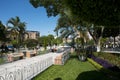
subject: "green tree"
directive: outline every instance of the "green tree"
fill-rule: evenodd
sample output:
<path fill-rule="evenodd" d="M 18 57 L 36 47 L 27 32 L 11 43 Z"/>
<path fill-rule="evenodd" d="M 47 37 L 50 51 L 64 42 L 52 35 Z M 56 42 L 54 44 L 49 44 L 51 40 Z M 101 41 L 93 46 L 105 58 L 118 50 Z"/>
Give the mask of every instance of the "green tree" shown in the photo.
<path fill-rule="evenodd" d="M 27 47 L 31 49 L 34 49 L 38 44 L 38 40 L 34 39 L 26 39 L 28 40 L 24 41 L 24 45 L 25 43 Z"/>
<path fill-rule="evenodd" d="M 60 14 L 60 17 L 58 21 L 58 25 L 55 30 L 58 34 L 58 30 L 60 30 L 60 32 L 62 35 L 61 36 L 66 38 L 70 35 L 73 34 L 71 35 L 77 36 L 75 35 L 74 35 L 74 31 L 80 32 L 76 30 L 78 29 L 74 29 L 81 23 L 79 22 L 77 22 L 78 17 L 73 16 L 69 13 L 72 11 L 68 10 L 68 8 L 64 6 L 64 1 L 62 0 L 44 0 L 46 1 L 40 0 L 30 0 L 30 2 L 35 8 L 40 7 L 44 7 L 46 10 L 48 17 L 52 16 L 56 16 L 56 15 Z"/>
<path fill-rule="evenodd" d="M 7 38 L 7 27 L 4 25 L 3 24 L 0 20 L 0 43 L 3 42 L 5 43 L 11 39 Z M 1 55 L 3 59 L 3 53 L 7 53 L 9 51 L 0 51 L 0 57 Z M 1 49 L 1 45 L 0 47 Z"/>
<path fill-rule="evenodd" d="M 38 38 L 38 40 L 39 44 L 45 48 L 46 49 L 49 44 L 50 48 L 51 46 L 62 43 L 62 41 L 60 37 L 54 38 L 54 36 L 50 34 L 47 36 L 42 36 Z"/>
<path fill-rule="evenodd" d="M 46 9 L 47 13 L 49 17 L 51 16 L 55 16 L 59 14 L 61 15 L 62 13 L 62 15 L 66 14 L 67 16 L 72 17 L 72 21 L 74 22 L 74 20 L 76 24 L 83 27 L 86 27 L 88 31 L 92 37 L 97 47 L 97 51 L 100 51 L 100 40 L 102 37 L 103 32 L 105 27 L 109 28 L 110 27 L 116 27 L 120 26 L 119 23 L 120 25 L 120 9 L 119 7 L 120 1 L 116 0 L 99 0 L 95 1 L 91 0 L 87 1 L 89 0 L 46 0 L 42 2 L 42 0 L 30 0 L 30 1 L 34 7 L 44 7 Z M 72 25 L 73 28 L 74 26 L 74 29 L 78 30 L 78 28 L 75 28 L 77 27 Z M 68 28 L 68 23 L 66 24 Z M 48 14 L 53 14 L 51 15 Z M 57 5 L 54 5 L 55 4 Z M 92 26 L 93 25 L 95 26 Z M 99 33 L 101 34 L 98 34 Z"/>
<path fill-rule="evenodd" d="M 52 44 L 57 44 L 58 45 L 62 43 L 62 38 L 60 37 L 55 38 L 52 42 L 54 43 Z"/>
<path fill-rule="evenodd" d="M 22 44 L 23 43 L 25 34 L 27 34 L 26 31 L 26 23 L 24 22 L 20 22 L 19 27 L 19 31 L 20 43 Z"/>
<path fill-rule="evenodd" d="M 3 26 L 3 24 L 0 20 L 0 41 L 5 42 L 3 41 L 7 41 L 7 28 L 6 28 L 4 24 Z"/>
<path fill-rule="evenodd" d="M 116 26 L 120 25 L 120 6 L 119 8 L 120 1 L 118 0 L 95 0 L 97 1 L 89 0 L 90 1 L 86 0 L 43 0 L 45 1 L 41 0 L 30 0 L 30 2 L 35 8 L 39 7 L 43 7 L 46 8 L 47 15 L 50 16 L 55 16 L 59 14 L 62 14 L 64 11 L 69 10 L 72 15 L 73 16 L 77 17 L 79 22 L 82 21 L 90 23 L 101 26 L 101 25 L 104 26 L 108 27 L 109 26 Z"/>
<path fill-rule="evenodd" d="M 108 28 L 106 27 L 103 32 L 103 38 L 109 37 L 113 37 L 114 41 L 114 43 L 113 47 L 115 47 L 115 37 L 119 35 L 120 33 L 120 27 L 112 27 Z"/>
<path fill-rule="evenodd" d="M 105 27 L 97 26 L 95 28 L 93 24 L 91 27 L 87 28 L 89 33 L 92 37 L 97 48 L 97 52 L 100 52 L 101 51 L 101 47 L 100 49 L 101 45 L 100 40 L 101 40 L 104 28 Z"/>
<path fill-rule="evenodd" d="M 115 27 L 120 25 L 120 6 L 119 8 L 120 1 L 118 0 L 95 0 L 97 1 L 89 0 L 90 1 L 86 0 L 64 0 L 64 3 L 66 7 L 70 10 L 72 15 L 77 16 L 79 19 L 79 21 L 83 21 L 97 25 L 102 26 L 100 25 L 108 27 L 113 26 Z"/>
<path fill-rule="evenodd" d="M 63 7 L 62 9 L 63 5 L 61 5 L 62 1 L 63 0 L 30 0 L 30 3 L 36 8 L 40 7 L 44 7 L 46 9 L 47 15 L 48 17 L 53 16 L 57 16 L 58 14 L 63 12 Z"/>
<path fill-rule="evenodd" d="M 48 37 L 46 36 L 41 36 L 38 40 L 40 45 L 42 45 L 46 50 L 48 43 L 49 45 Z"/>
<path fill-rule="evenodd" d="M 105 47 L 105 43 L 107 42 L 108 38 L 103 38 L 100 40 L 101 44 L 101 48 Z"/>
<path fill-rule="evenodd" d="M 75 43 L 75 40 L 74 39 L 78 36 L 83 38 L 85 43 L 88 39 L 89 41 L 87 34 L 87 29 L 82 26 L 78 24 L 77 23 L 75 19 L 70 15 L 69 16 L 68 12 L 64 12 L 67 14 L 62 14 L 58 20 L 58 25 L 55 29 L 55 31 L 59 32 L 57 31 L 60 30 L 61 36 L 66 38 L 67 39 L 70 35 L 72 38 L 72 43 L 71 41 L 72 47 Z"/>
<path fill-rule="evenodd" d="M 23 41 L 26 27 L 26 23 L 25 22 L 21 22 L 19 17 L 17 16 L 14 18 L 12 18 L 8 20 L 7 25 L 11 31 L 12 37 L 13 35 L 15 40 L 16 39 L 17 40 L 17 44 L 18 46 L 17 47 L 19 48 Z"/>
<path fill-rule="evenodd" d="M 54 43 L 53 44 L 54 36 L 50 34 L 47 36 L 48 40 L 48 45 L 52 46 Z"/>
<path fill-rule="evenodd" d="M 65 38 L 66 40 L 66 44 L 67 42 L 67 38 L 70 36 L 74 37 L 72 39 L 73 43 L 74 43 L 74 38 L 76 35 L 74 28 L 76 25 L 75 26 L 75 21 L 72 21 L 71 17 L 70 19 L 66 14 L 61 14 L 60 18 L 58 19 L 58 23 L 54 31 L 58 33 L 59 31 L 61 35 L 60 34 L 61 38 Z M 74 26 L 74 27 L 73 28 L 73 26 Z M 73 44 L 73 45 L 74 45 L 74 44 Z"/>
<path fill-rule="evenodd" d="M 94 42 L 96 45 L 98 53 L 101 49 L 101 43 L 100 43 L 102 38 L 113 37 L 114 37 L 114 44 L 115 42 L 115 37 L 119 35 L 120 29 L 120 27 L 104 27 L 99 26 L 95 27 L 91 27 L 87 28 L 94 41 Z M 93 24 L 93 26 L 94 26 L 94 25 Z"/>

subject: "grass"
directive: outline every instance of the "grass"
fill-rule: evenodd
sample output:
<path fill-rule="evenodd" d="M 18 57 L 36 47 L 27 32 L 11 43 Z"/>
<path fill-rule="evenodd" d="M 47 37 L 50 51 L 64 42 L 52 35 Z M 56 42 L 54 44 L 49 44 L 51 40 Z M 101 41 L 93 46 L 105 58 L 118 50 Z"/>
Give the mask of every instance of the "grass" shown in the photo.
<path fill-rule="evenodd" d="M 92 64 L 87 61 L 85 62 L 81 62 L 78 60 L 76 55 L 72 55 L 70 59 L 68 60 L 66 64 L 61 66 L 62 65 L 56 65 L 52 66 L 43 72 L 38 75 L 31 80 L 113 80 L 111 79 L 110 79 L 105 75 L 101 72 L 98 71 Z"/>
<path fill-rule="evenodd" d="M 5 62 L 3 58 L 1 56 L 0 58 L 0 64 L 3 64 Z"/>
<path fill-rule="evenodd" d="M 49 52 L 48 50 L 43 50 L 45 51 L 40 51 L 36 54 L 40 55 L 45 54 Z"/>

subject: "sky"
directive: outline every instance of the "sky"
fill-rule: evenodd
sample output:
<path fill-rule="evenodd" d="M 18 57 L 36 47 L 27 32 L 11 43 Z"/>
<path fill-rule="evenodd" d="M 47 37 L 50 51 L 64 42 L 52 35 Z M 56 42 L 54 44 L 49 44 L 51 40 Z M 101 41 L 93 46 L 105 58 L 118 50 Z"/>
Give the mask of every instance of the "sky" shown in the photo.
<path fill-rule="evenodd" d="M 10 18 L 15 18 L 17 16 L 20 18 L 21 22 L 25 22 L 27 23 L 26 26 L 26 30 L 38 31 L 40 32 L 40 36 L 51 34 L 56 35 L 54 31 L 55 28 L 57 24 L 57 21 L 58 17 L 50 17 L 48 18 L 46 11 L 43 7 L 35 8 L 29 3 L 29 0 L 0 0 L 0 22 L 1 20 L 4 25 L 5 25 Z"/>

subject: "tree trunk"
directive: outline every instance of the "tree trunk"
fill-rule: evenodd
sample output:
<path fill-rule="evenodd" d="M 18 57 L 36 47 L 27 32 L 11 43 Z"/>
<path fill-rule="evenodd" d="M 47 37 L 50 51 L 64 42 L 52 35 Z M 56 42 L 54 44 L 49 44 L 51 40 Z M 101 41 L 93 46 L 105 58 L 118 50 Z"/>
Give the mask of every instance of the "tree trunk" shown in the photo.
<path fill-rule="evenodd" d="M 105 27 L 101 27 L 101 34 L 97 41 L 97 52 L 100 52 L 101 50 L 101 45 L 100 40 L 101 40 L 104 28 Z"/>
<path fill-rule="evenodd" d="M 114 40 L 113 48 L 115 48 L 115 36 L 114 37 L 113 36 Z"/>
<path fill-rule="evenodd" d="M 101 51 L 100 44 L 100 39 L 99 39 L 96 44 L 97 50 L 97 52 L 100 52 Z"/>
<path fill-rule="evenodd" d="M 98 52 L 102 51 L 101 50 L 100 40 L 101 40 L 104 28 L 105 27 L 101 26 L 101 32 L 100 37 L 97 37 L 93 34 L 92 33 L 88 28 L 88 31 L 92 37 L 96 45 L 97 51 Z"/>

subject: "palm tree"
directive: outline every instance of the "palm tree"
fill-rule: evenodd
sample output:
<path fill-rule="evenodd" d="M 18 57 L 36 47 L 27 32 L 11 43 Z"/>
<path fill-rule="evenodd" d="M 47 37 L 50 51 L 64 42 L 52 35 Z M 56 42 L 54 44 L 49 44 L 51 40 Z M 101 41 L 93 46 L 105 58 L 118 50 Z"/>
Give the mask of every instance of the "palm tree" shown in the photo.
<path fill-rule="evenodd" d="M 74 23 L 73 24 L 74 20 L 73 22 L 66 14 L 61 14 L 60 18 L 58 20 L 58 24 L 55 29 L 54 31 L 57 32 L 57 35 L 59 31 L 61 33 L 61 37 L 64 38 L 65 38 L 65 42 L 67 43 L 67 39 L 71 34 L 71 36 L 75 36 L 75 34 L 76 36 L 75 31 L 73 27 Z M 74 40 L 73 39 L 73 41 L 74 41 Z"/>
<path fill-rule="evenodd" d="M 25 33 L 25 29 L 26 23 L 25 22 L 21 22 L 19 17 L 17 16 L 14 18 L 12 18 L 8 20 L 7 25 L 8 27 L 11 31 L 12 36 L 16 36 L 13 38 L 17 40 L 17 46 L 18 44 L 17 48 L 19 48 L 19 47 L 23 41 L 23 37 Z"/>
<path fill-rule="evenodd" d="M 67 14 L 62 14 L 58 20 L 58 24 L 54 31 L 58 32 L 59 30 L 60 32 L 62 37 L 67 38 L 70 34 L 72 36 L 72 40 L 74 43 L 74 39 L 78 36 L 82 37 L 84 39 L 84 43 L 85 42 L 90 39 L 88 39 L 87 29 L 79 24 L 78 24 L 76 19 L 71 16 L 68 12 L 64 12 Z"/>
<path fill-rule="evenodd" d="M 23 43 L 25 33 L 26 34 L 27 34 L 26 31 L 26 23 L 25 22 L 21 22 L 19 26 L 17 27 L 19 27 L 19 31 L 20 43 Z"/>
<path fill-rule="evenodd" d="M 74 18 L 73 19 L 71 15 L 70 17 L 64 14 L 65 15 L 61 15 L 58 21 L 58 25 L 55 29 L 55 31 L 59 32 L 57 31 L 60 30 L 61 36 L 66 38 L 67 39 L 70 34 L 72 37 L 73 44 L 75 40 L 74 40 L 75 38 L 76 40 L 77 36 L 82 37 L 79 39 L 77 39 L 81 41 L 82 47 L 82 51 L 85 51 L 85 43 L 89 40 L 87 32 L 87 29 L 79 24 L 78 24 Z M 80 58 L 84 60 L 85 58 L 84 56 L 86 56 L 84 55 L 80 56 L 80 54 L 78 54 L 79 60 Z M 77 52 L 79 53 L 83 53 L 83 54 L 86 52 L 81 52 L 78 47 Z M 84 57 L 84 59 L 82 58 Z"/>

